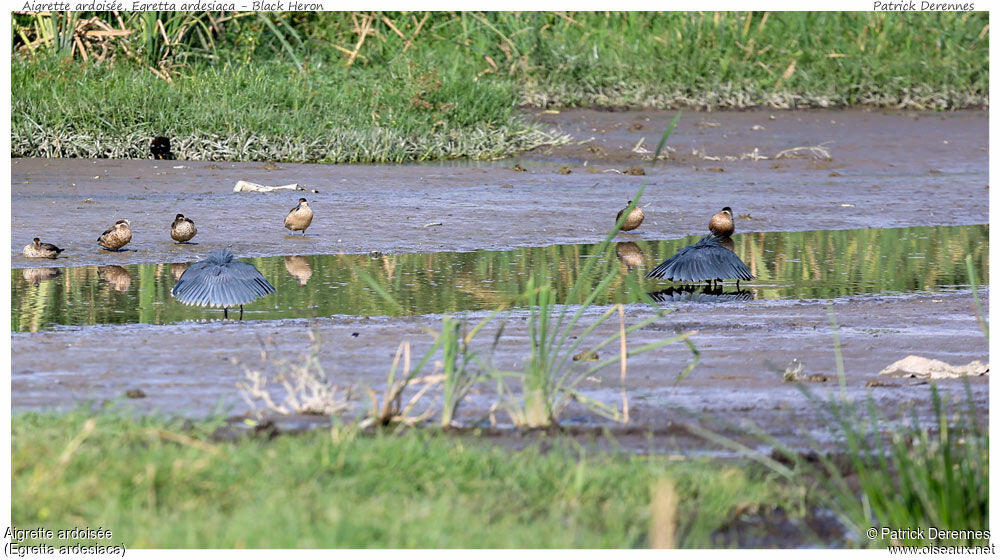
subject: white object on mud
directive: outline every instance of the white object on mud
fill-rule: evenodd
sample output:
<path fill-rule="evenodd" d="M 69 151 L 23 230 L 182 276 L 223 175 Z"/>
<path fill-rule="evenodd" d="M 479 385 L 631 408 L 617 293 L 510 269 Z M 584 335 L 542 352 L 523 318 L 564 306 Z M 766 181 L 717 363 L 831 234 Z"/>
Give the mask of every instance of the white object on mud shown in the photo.
<path fill-rule="evenodd" d="M 292 184 L 276 186 L 267 186 L 254 183 L 248 181 L 240 180 L 236 184 L 232 192 L 273 192 L 279 190 L 286 190 L 309 191 L 314 193 L 318 193 L 318 191 L 313 189 L 307 189 L 296 184 Z"/>
<path fill-rule="evenodd" d="M 977 360 L 963 366 L 952 366 L 940 360 L 930 359 L 914 355 L 910 355 L 881 370 L 880 375 L 901 377 L 940 379 L 955 378 L 967 376 L 978 376 L 987 375 L 989 371 L 989 366 Z"/>

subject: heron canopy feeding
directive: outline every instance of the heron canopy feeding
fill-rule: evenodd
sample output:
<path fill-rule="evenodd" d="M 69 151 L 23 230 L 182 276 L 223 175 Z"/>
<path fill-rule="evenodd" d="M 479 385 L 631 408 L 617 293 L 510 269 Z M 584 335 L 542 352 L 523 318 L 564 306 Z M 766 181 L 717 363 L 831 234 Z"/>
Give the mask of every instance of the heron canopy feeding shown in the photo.
<path fill-rule="evenodd" d="M 682 282 L 694 282 L 730 279 L 745 280 L 752 280 L 754 276 L 749 269 L 734 252 L 723 245 L 725 238 L 714 235 L 708 235 L 692 245 L 687 246 L 649 272 L 645 277 L 660 278 Z"/>
<path fill-rule="evenodd" d="M 182 303 L 206 307 L 222 307 L 227 315 L 228 307 L 240 306 L 242 317 L 242 306 L 259 298 L 275 292 L 275 289 L 252 264 L 236 260 L 231 251 L 222 248 L 210 254 L 206 259 L 193 264 L 185 270 L 171 290 L 171 294 Z"/>

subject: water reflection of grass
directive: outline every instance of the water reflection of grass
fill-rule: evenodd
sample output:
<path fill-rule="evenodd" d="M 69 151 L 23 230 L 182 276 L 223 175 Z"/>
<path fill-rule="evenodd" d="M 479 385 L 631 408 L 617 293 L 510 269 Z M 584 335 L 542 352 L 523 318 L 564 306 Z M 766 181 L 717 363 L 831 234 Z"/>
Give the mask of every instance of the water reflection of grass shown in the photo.
<path fill-rule="evenodd" d="M 247 307 L 251 317 L 266 318 L 314 316 L 419 314 L 492 309 L 516 299 L 525 289 L 530 277 L 549 279 L 559 303 L 580 303 L 565 300 L 589 258 L 596 258 L 594 278 L 602 278 L 615 269 L 623 268 L 612 245 L 601 255 L 591 256 L 597 245 L 556 245 L 507 251 L 489 251 L 384 255 L 374 259 L 366 255 L 307 256 L 303 261 L 311 268 L 307 284 L 301 287 L 282 257 L 250 259 L 278 289 L 277 293 Z M 971 255 L 975 269 L 988 282 L 988 225 L 741 234 L 734 237 L 736 251 L 757 276 L 757 298 L 828 298 L 855 294 L 931 290 L 950 285 L 969 285 L 964 256 Z M 217 312 L 184 306 L 168 295 L 174 281 L 169 267 L 162 265 L 125 266 L 132 279 L 126 292 L 117 292 L 109 282 L 100 279 L 97 267 L 70 268 L 35 288 L 21 273 L 12 275 L 12 330 L 34 331 L 52 324 L 89 324 L 135 322 L 164 323 L 218 316 Z M 640 274 L 699 237 L 691 236 L 684 239 L 635 243 L 645 258 Z M 364 271 L 388 289 L 403 311 L 392 310 L 351 270 L 351 265 Z M 641 298 L 619 282 L 610 286 L 609 295 L 597 304 L 636 303 Z M 665 286 L 661 281 L 646 281 L 643 288 L 651 291 Z"/>

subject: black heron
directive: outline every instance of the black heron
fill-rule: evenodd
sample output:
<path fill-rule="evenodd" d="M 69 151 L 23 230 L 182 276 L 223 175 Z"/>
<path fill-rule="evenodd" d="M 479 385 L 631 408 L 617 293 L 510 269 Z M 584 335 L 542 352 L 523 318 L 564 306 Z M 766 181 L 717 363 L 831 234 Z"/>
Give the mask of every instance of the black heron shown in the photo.
<path fill-rule="evenodd" d="M 732 250 L 728 249 L 723 243 L 730 238 L 711 234 L 704 237 L 694 244 L 685 247 L 650 271 L 645 277 L 650 278 L 663 278 L 677 282 L 695 282 L 720 280 L 735 278 L 738 286 L 740 280 L 752 280 L 754 276 L 749 269 Z"/>
<path fill-rule="evenodd" d="M 243 313 L 243 305 L 277 291 L 252 264 L 236 260 L 231 251 L 223 249 L 212 252 L 206 259 L 193 264 L 185 270 L 171 290 L 171 294 L 184 304 L 212 307 L 223 307 L 224 317 L 228 318 L 228 308 L 239 304 L 241 320 Z"/>
<path fill-rule="evenodd" d="M 55 259 L 63 250 L 50 243 L 41 243 L 40 238 L 35 237 L 32 243 L 24 247 L 23 254 L 25 257 L 36 258 L 46 258 Z"/>

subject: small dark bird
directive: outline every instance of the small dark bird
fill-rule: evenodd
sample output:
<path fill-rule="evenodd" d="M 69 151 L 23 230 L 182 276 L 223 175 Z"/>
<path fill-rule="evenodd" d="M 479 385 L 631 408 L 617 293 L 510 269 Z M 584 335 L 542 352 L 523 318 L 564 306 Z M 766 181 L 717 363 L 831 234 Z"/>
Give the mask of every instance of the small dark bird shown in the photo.
<path fill-rule="evenodd" d="M 646 278 L 663 278 L 676 282 L 695 282 L 720 280 L 735 278 L 738 286 L 740 280 L 752 280 L 754 276 L 749 269 L 734 252 L 726 248 L 722 243 L 723 239 L 713 234 L 704 237 L 694 244 L 684 247 L 674 255 L 660 264 L 647 274 Z"/>
<path fill-rule="evenodd" d="M 726 237 L 731 236 L 734 232 L 734 223 L 731 208 L 727 206 L 717 213 L 712 216 L 709 223 L 709 230 L 718 237 Z"/>
<path fill-rule="evenodd" d="M 224 317 L 228 318 L 228 308 L 239 304 L 241 320 L 243 313 L 243 305 L 277 291 L 252 264 L 236 260 L 233 254 L 227 248 L 212 252 L 205 260 L 194 263 L 184 271 L 171 290 L 171 294 L 184 304 L 212 307 L 223 307 Z"/>
<path fill-rule="evenodd" d="M 644 211 L 636 205 L 631 211 L 620 228 L 621 231 L 630 231 L 639 227 L 644 219 Z M 622 214 L 632 202 L 631 200 L 627 203 L 626 207 L 619 211 L 616 217 L 616 222 L 621 219 Z"/>
<path fill-rule="evenodd" d="M 175 156 L 171 151 L 171 147 L 169 138 L 162 136 L 158 136 L 152 139 L 150 147 L 150 151 L 154 159 L 161 160 L 174 160 Z"/>
<path fill-rule="evenodd" d="M 192 220 L 183 216 L 183 214 L 177 214 L 175 220 L 171 223 L 170 237 L 179 243 L 186 243 L 197 234 L 197 229 Z"/>
<path fill-rule="evenodd" d="M 111 250 L 119 250 L 131 241 L 132 235 L 130 228 L 130 221 L 122 219 L 116 222 L 112 227 L 108 229 L 99 237 L 98 242 L 101 247 Z"/>
<path fill-rule="evenodd" d="M 36 258 L 46 258 L 55 259 L 63 250 L 50 243 L 41 243 L 39 238 L 35 237 L 32 243 L 24 247 L 23 254 L 25 257 Z"/>
<path fill-rule="evenodd" d="M 297 206 L 290 210 L 284 221 L 284 226 L 291 231 L 301 231 L 303 235 L 313 219 L 313 212 L 309 207 L 305 198 L 300 198 Z"/>

